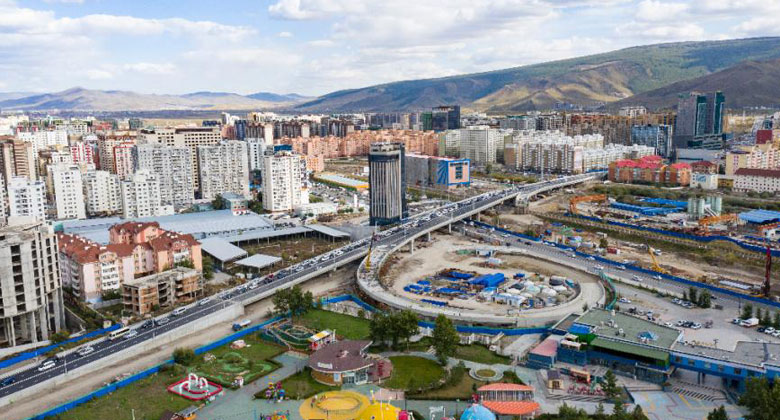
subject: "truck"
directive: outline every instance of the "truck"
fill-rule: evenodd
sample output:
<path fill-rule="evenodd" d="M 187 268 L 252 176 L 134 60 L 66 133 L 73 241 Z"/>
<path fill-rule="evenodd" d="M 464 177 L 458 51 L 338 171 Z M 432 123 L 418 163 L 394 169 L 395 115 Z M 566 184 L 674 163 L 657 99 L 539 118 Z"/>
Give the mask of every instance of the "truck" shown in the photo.
<path fill-rule="evenodd" d="M 238 331 L 246 327 L 251 324 L 251 320 L 247 319 L 243 320 L 233 324 L 232 327 L 233 331 Z"/>
<path fill-rule="evenodd" d="M 740 325 L 744 327 L 749 328 L 757 326 L 759 323 L 759 319 L 755 317 L 750 317 L 752 318 L 745 319 L 741 321 Z"/>

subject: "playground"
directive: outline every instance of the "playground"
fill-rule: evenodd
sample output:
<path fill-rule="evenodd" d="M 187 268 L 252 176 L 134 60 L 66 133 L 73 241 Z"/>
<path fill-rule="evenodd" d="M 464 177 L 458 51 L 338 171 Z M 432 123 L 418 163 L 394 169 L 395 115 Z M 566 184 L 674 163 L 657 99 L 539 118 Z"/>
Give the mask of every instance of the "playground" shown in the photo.
<path fill-rule="evenodd" d="M 303 401 L 299 410 L 301 417 L 306 420 L 322 419 L 337 420 L 349 420 L 354 418 L 369 405 L 369 399 L 365 395 L 351 391 L 331 391 L 318 394 Z"/>
<path fill-rule="evenodd" d="M 316 334 L 317 332 L 301 325 L 293 324 L 288 318 L 268 325 L 261 330 L 261 336 L 265 339 L 274 342 L 291 350 L 306 351 L 310 350 L 310 343 L 309 338 Z"/>
<path fill-rule="evenodd" d="M 247 335 L 241 340 L 237 340 L 230 344 L 222 346 L 204 354 L 188 371 L 203 376 L 225 387 L 235 389 L 252 382 L 278 368 L 277 364 L 270 359 L 284 352 L 285 348 L 261 339 L 255 335 Z"/>
<path fill-rule="evenodd" d="M 204 377 L 200 377 L 193 373 L 189 373 L 187 377 L 171 385 L 166 389 L 170 392 L 192 401 L 197 401 L 209 399 L 214 396 L 221 393 L 223 389 L 219 384 L 209 381 Z"/>

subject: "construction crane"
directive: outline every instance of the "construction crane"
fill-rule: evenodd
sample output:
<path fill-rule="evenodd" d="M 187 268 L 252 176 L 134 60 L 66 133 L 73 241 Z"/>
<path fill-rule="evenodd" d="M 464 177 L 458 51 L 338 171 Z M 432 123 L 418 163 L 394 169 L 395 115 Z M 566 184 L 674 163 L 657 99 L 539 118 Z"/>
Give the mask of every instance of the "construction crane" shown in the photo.
<path fill-rule="evenodd" d="M 719 223 L 736 223 L 739 219 L 738 214 L 721 214 L 723 215 L 705 217 L 698 220 L 698 225 L 704 228 L 705 233 L 709 233 L 709 225 Z"/>
<path fill-rule="evenodd" d="M 669 274 L 669 271 L 661 267 L 657 260 L 655 253 L 655 250 L 651 247 L 650 247 L 648 243 L 647 248 L 648 252 L 651 258 L 652 264 L 651 270 L 664 274 Z"/>
<path fill-rule="evenodd" d="M 597 195 L 578 196 L 570 199 L 569 208 L 569 213 L 577 215 L 577 204 L 583 202 L 607 202 L 607 195 L 603 194 L 595 194 Z"/>

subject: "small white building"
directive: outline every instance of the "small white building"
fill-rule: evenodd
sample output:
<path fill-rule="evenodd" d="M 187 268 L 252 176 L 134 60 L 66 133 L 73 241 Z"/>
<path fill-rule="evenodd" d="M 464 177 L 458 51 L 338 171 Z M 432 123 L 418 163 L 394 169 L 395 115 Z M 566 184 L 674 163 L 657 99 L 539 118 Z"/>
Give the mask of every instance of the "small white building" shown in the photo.
<path fill-rule="evenodd" d="M 320 215 L 337 213 L 338 209 L 336 204 L 328 202 L 320 202 L 316 203 L 309 203 L 300 205 L 294 208 L 294 212 L 296 216 L 312 215 L 312 217 L 316 217 Z"/>
<path fill-rule="evenodd" d="M 718 187 L 719 174 L 695 173 L 691 176 L 690 188 L 700 188 L 703 190 L 716 190 Z"/>

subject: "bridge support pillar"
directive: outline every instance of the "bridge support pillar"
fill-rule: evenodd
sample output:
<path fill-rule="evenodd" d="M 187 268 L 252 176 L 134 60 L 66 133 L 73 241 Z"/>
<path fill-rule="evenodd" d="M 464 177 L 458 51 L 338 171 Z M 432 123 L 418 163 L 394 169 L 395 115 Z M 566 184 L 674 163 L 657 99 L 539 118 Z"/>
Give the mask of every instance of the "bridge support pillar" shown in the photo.
<path fill-rule="evenodd" d="M 413 254 L 415 249 L 414 248 L 414 240 L 413 238 L 410 242 L 409 250 L 410 254 Z"/>
<path fill-rule="evenodd" d="M 452 224 L 448 224 L 448 233 L 450 233 L 451 235 L 452 231 Z"/>

